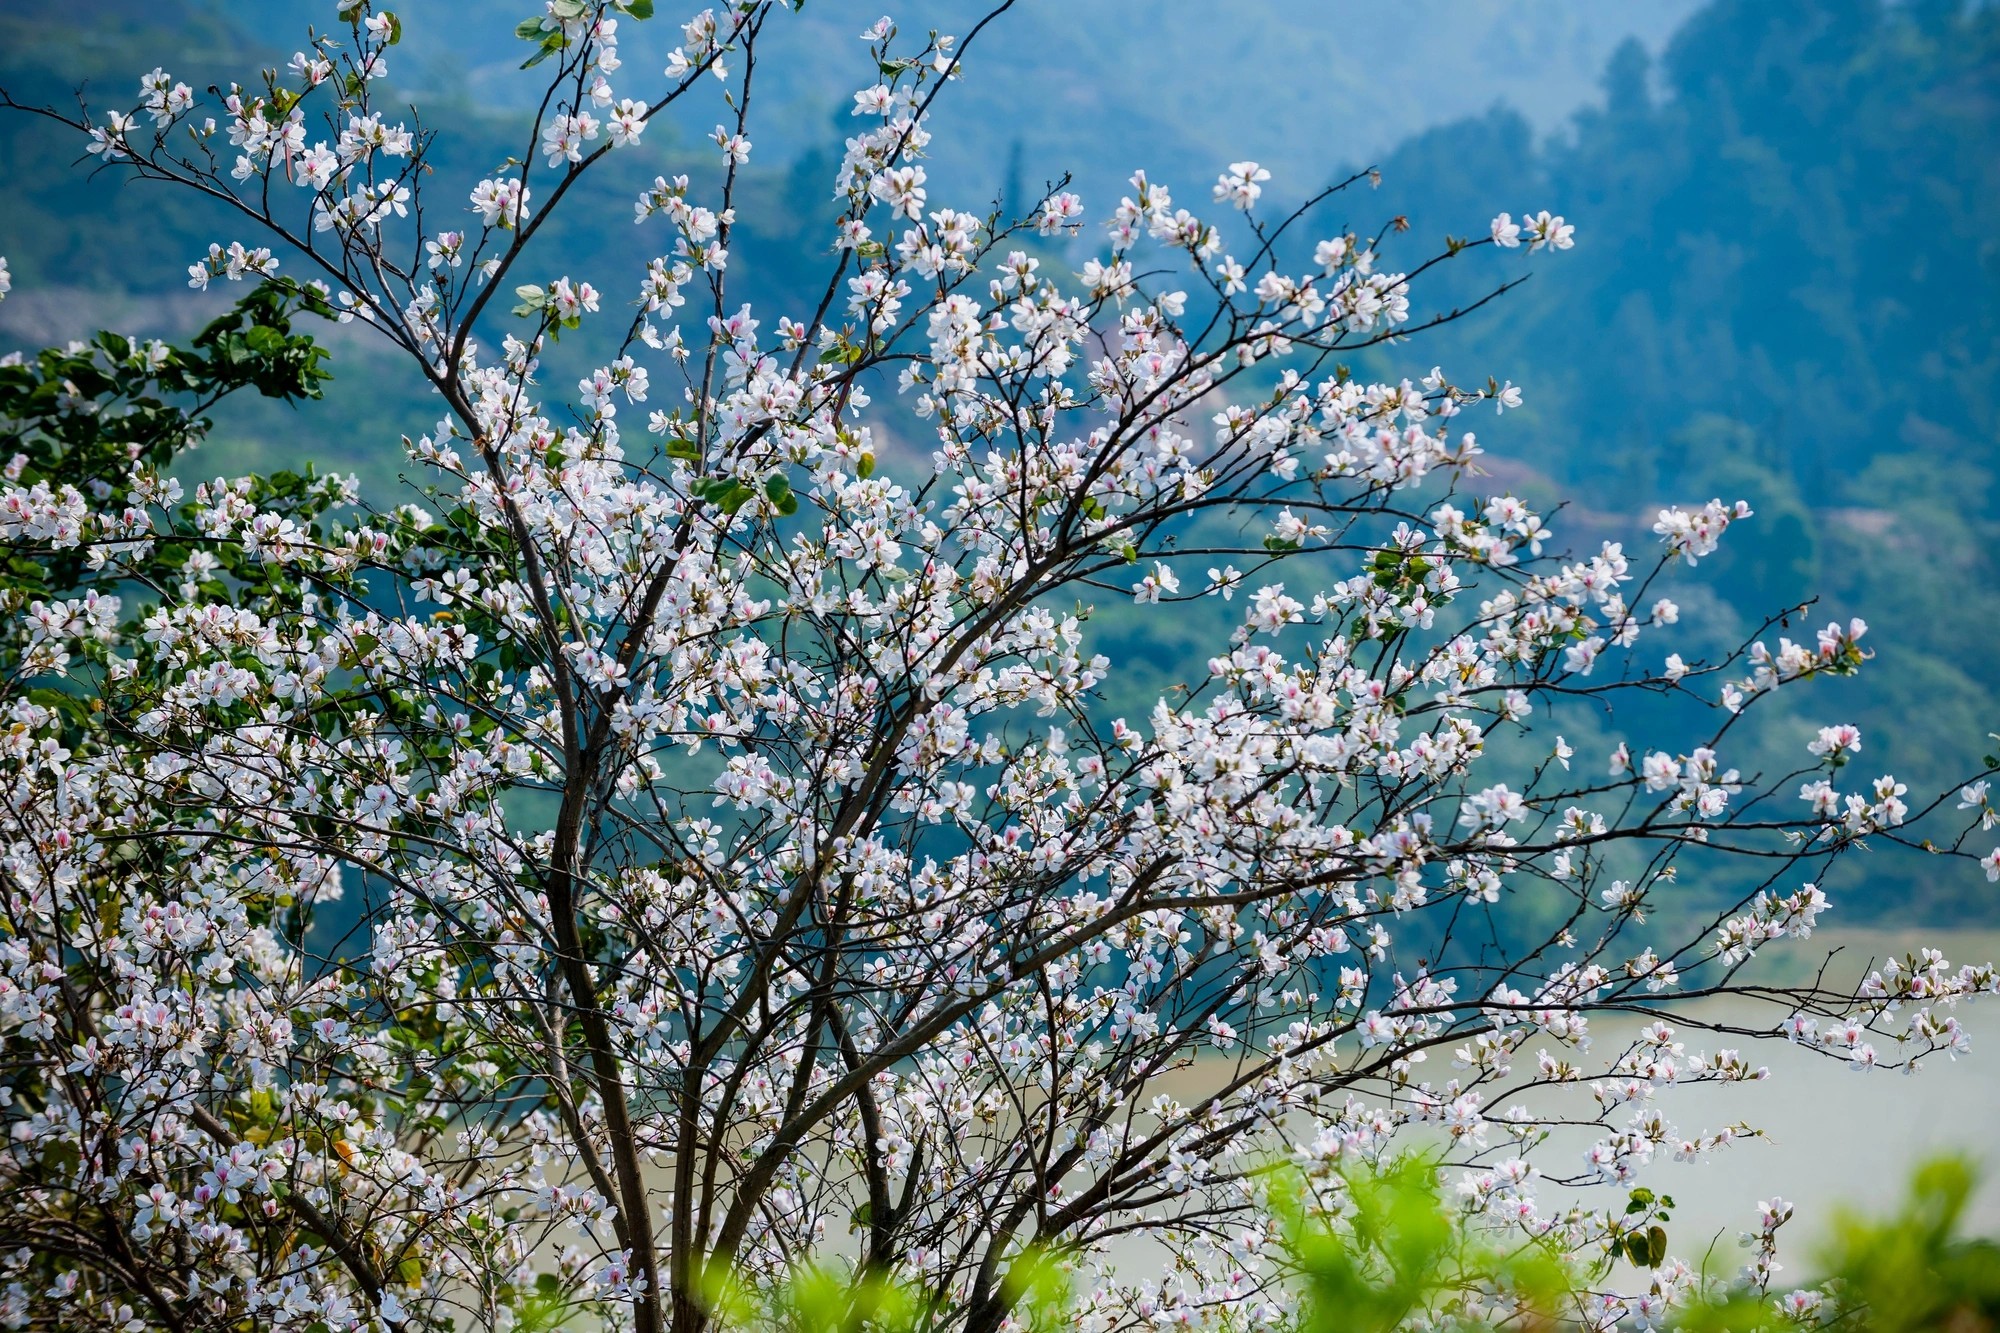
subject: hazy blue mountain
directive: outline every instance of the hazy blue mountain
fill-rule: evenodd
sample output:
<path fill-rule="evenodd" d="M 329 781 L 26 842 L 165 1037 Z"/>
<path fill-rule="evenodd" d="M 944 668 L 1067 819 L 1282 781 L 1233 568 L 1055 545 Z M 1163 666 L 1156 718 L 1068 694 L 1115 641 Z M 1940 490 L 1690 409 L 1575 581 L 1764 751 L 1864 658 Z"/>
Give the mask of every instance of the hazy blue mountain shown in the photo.
<path fill-rule="evenodd" d="M 1578 222 L 1578 247 L 1494 306 L 1433 339 L 1424 357 L 1529 385 L 1529 405 L 1492 438 L 1541 478 L 1543 493 L 1579 496 L 1589 508 L 1568 513 L 1570 531 L 1640 542 L 1658 504 L 1743 495 L 1760 511 L 1691 582 L 1734 586 L 1738 622 L 1814 593 L 1824 600 L 1806 618 L 1864 615 L 1882 659 L 1861 681 L 1804 696 L 1800 726 L 1854 713 L 1871 734 L 1868 764 L 1943 782 L 1996 748 L 1982 737 L 2000 730 L 2000 395 L 2000 14 L 1990 7 L 1841 0 L 1805 5 L 1719 0 L 1689 20 L 1654 63 L 1639 49 L 1623 49 L 1607 66 L 1604 98 L 1548 143 L 1506 109 L 1425 131 L 1384 158 L 1385 187 L 1424 245 L 1492 210 L 1546 200 Z M 1492 276 L 1474 269 L 1449 279 L 1466 296 Z"/>
<path fill-rule="evenodd" d="M 1226 162 L 1252 156 L 1279 172 L 1282 188 L 1304 194 L 1343 161 L 1384 153 L 1415 131 L 1505 102 L 1545 129 L 1554 127 L 1592 96 L 1609 53 L 1630 37 L 1656 48 L 1697 6 L 1697 1 L 1508 3 L 1497 0 L 1237 0 L 1223 7 L 1175 0 L 1141 6 L 1104 0 L 1021 0 L 976 38 L 967 55 L 968 77 L 939 104 L 940 180 L 991 198 L 1016 140 L 1031 179 L 1072 172 L 1099 192 L 1120 187 L 1134 166 L 1202 191 Z M 991 7 L 965 0 L 900 5 L 813 4 L 769 24 L 765 39 L 777 76 L 759 89 L 759 149 L 787 162 L 824 140 L 835 117 L 845 118 L 852 90 L 873 80 L 857 32 L 885 11 L 913 36 L 928 27 L 963 37 Z M 517 68 L 524 54 L 511 26 L 538 7 L 523 0 L 404 0 L 408 36 L 396 74 L 415 91 L 460 94 L 486 105 L 528 107 L 540 88 Z M 627 67 L 651 73 L 680 38 L 664 2 L 655 21 L 620 28 Z M 328 21 L 326 0 L 263 0 L 255 27 L 273 34 Z M 196 0 L 221 17 L 244 13 L 232 0 Z"/>
<path fill-rule="evenodd" d="M 1659 46 L 1696 0 L 1641 5 L 1503 4 L 1485 0 L 1408 0 L 1391 11 L 1370 0 L 1242 0 L 1219 23 L 1207 7 L 1023 0 L 973 42 L 966 77 L 939 104 L 934 196 L 977 207 L 994 200 L 1012 175 L 1030 186 L 1072 172 L 1094 206 L 1109 207 L 1136 166 L 1200 199 L 1222 165 L 1249 155 L 1274 168 L 1273 199 L 1303 197 L 1345 165 L 1379 156 L 1418 131 L 1504 102 L 1541 127 L 1553 127 L 1595 94 L 1598 69 L 1622 40 Z M 0 228 L 24 293 L 0 313 L 0 328 L 51 338 L 64 318 L 80 329 L 93 315 L 151 324 L 177 307 L 112 300 L 120 290 L 173 294 L 188 258 L 212 240 L 222 215 L 166 191 L 91 179 L 73 169 L 79 146 L 28 122 L 0 125 L 0 154 L 15 180 L 35 182 Z M 63 103 L 80 84 L 97 100 L 123 104 L 141 72 L 160 63 L 198 87 L 283 63 L 312 26 L 333 23 L 331 0 L 77 0 L 59 25 L 31 0 L 0 0 L 0 70 L 15 93 Z M 405 41 L 392 57 L 391 82 L 461 139 L 466 126 L 497 150 L 514 142 L 498 121 L 537 94 L 537 80 L 517 68 L 526 49 L 511 29 L 534 5 L 523 0 L 407 0 Z M 778 174 L 840 140 L 852 89 L 871 77 L 857 33 L 875 11 L 814 3 L 766 29 L 772 76 L 757 87 L 757 168 Z M 716 121 L 720 99 L 711 97 L 647 143 L 645 173 L 708 167 L 711 155 L 688 146 Z M 623 55 L 632 71 L 657 69 L 680 32 L 663 17 L 622 25 Z M 967 34 L 986 8 L 963 0 L 927 0 L 903 21 Z M 824 182 L 801 182 L 797 211 L 823 203 Z"/>

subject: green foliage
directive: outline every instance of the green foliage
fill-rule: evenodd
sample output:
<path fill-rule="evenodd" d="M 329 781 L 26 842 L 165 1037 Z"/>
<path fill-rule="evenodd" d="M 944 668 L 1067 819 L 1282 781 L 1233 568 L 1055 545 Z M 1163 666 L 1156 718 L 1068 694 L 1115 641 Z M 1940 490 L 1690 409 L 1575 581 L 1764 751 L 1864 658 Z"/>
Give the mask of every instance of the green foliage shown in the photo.
<path fill-rule="evenodd" d="M 948 1308 L 924 1288 L 875 1271 L 861 1273 L 825 1264 L 807 1264 L 794 1271 L 769 1295 L 758 1294 L 751 1282 L 720 1263 L 709 1266 L 702 1284 L 705 1305 L 720 1329 L 753 1333 L 917 1333 L 942 1326 L 949 1320 Z M 1035 1249 L 1014 1258 L 1002 1283 L 1001 1299 L 1019 1333 L 1057 1333 L 1071 1326 L 1072 1293 L 1067 1272 L 1057 1257 Z"/>
<path fill-rule="evenodd" d="M 1615 1262 L 1581 1275 L 1538 1246 L 1501 1245 L 1441 1200 L 1432 1163 L 1409 1156 L 1376 1171 L 1350 1171 L 1340 1177 L 1341 1204 L 1332 1223 L 1305 1220 L 1299 1207 L 1281 1208 L 1302 1297 L 1297 1326 L 1301 1333 L 1384 1333 L 1456 1320 L 1455 1327 L 1572 1327 L 1592 1285 L 1619 1287 Z M 1770 1333 L 1799 1327 L 1799 1308 L 1809 1310 L 1806 1325 L 1847 1329 L 1860 1333 L 1980 1333 L 2000 1327 L 2000 1243 L 1965 1237 L 1962 1229 L 1978 1175 L 1964 1159 L 1947 1157 L 1922 1164 L 1911 1177 L 1906 1203 L 1892 1215 L 1871 1217 L 1848 1209 L 1835 1214 L 1830 1235 L 1801 1274 L 1810 1295 L 1797 1309 L 1788 1298 L 1732 1285 L 1677 1304 L 1670 1327 L 1690 1333 Z M 1624 1225 L 1612 1235 L 1612 1257 L 1652 1270 L 1668 1258 L 1667 1199 L 1634 1189 Z"/>
<path fill-rule="evenodd" d="M 2000 1245 L 1989 1239 L 1966 1239 L 1960 1232 L 1977 1178 L 1974 1168 L 1961 1158 L 1941 1158 L 1925 1163 L 1915 1173 L 1906 1203 L 1896 1216 L 1876 1220 L 1849 1210 L 1836 1216 L 1833 1239 L 1820 1258 L 1821 1268 L 1836 1278 L 1843 1305 L 1859 1312 L 1861 1325 L 1874 1333 L 1917 1333 L 1921 1330 L 1981 1330 L 2000 1326 Z"/>
<path fill-rule="evenodd" d="M 1318 1220 L 1274 1190 L 1303 1300 L 1298 1327 L 1305 1333 L 1388 1333 L 1440 1315 L 1458 1315 L 1481 1321 L 1481 1311 L 1502 1311 L 1520 1320 L 1552 1320 L 1573 1301 L 1574 1280 L 1554 1252 L 1534 1244 L 1506 1243 L 1470 1224 L 1440 1198 L 1435 1163 L 1410 1155 L 1379 1169 L 1354 1169 L 1339 1176 L 1341 1201 L 1334 1222 Z"/>
<path fill-rule="evenodd" d="M 1912 1176 L 1905 1205 L 1892 1216 L 1871 1218 L 1846 1209 L 1836 1215 L 1831 1238 L 1814 1260 L 1828 1299 L 1817 1312 L 1817 1322 L 1861 1333 L 1983 1333 L 2000 1326 L 2000 1245 L 1989 1239 L 1966 1239 L 1960 1230 L 1978 1175 L 1963 1158 L 1943 1157 L 1921 1164 Z M 1798 1327 L 1783 1301 L 1736 1289 L 1685 1309 L 1674 1327 L 1690 1333 L 1769 1333 Z"/>
<path fill-rule="evenodd" d="M 16 460 L 14 483 L 27 487 L 98 489 L 109 499 L 122 495 L 131 468 L 161 469 L 206 434 L 211 424 L 205 413 L 244 388 L 286 403 L 319 398 L 329 376 L 325 351 L 293 327 L 294 317 L 318 296 L 287 285 L 265 283 L 183 345 L 141 341 L 102 331 L 85 343 L 45 350 L 0 369 L 0 458 Z M 24 605 L 29 596 L 58 594 L 75 589 L 89 557 L 80 549 L 29 559 L 10 556 L 0 568 L 0 586 L 9 606 Z M 268 484 L 304 489 L 301 478 Z M 161 552 L 158 558 L 171 566 L 175 552 Z"/>
<path fill-rule="evenodd" d="M 80 347 L 48 348 L 16 365 L 0 366 L 0 449 L 25 456 L 18 478 L 21 483 L 79 484 L 119 478 L 132 462 L 159 467 L 204 434 L 209 424 L 199 414 L 234 392 L 248 387 L 267 397 L 291 401 L 322 397 L 326 354 L 309 335 L 293 332 L 292 321 L 306 300 L 295 288 L 267 283 L 252 291 L 183 346 L 139 342 L 118 333 L 101 332 Z"/>
<path fill-rule="evenodd" d="M 538 1274 L 535 1290 L 519 1298 L 513 1308 L 515 1317 L 512 1327 L 513 1333 L 555 1333 L 559 1330 L 580 1328 L 581 1321 L 553 1273 Z"/>

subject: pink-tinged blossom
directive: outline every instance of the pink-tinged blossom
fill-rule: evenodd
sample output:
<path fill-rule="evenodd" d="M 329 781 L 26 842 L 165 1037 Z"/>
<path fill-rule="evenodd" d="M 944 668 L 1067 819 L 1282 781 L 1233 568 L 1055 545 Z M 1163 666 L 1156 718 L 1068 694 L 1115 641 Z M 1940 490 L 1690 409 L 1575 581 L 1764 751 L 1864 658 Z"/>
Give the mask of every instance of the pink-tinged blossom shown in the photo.
<path fill-rule="evenodd" d="M 1227 202 L 1239 210 L 1248 211 L 1261 195 L 1263 184 L 1271 179 L 1271 172 L 1253 161 L 1244 161 L 1231 164 L 1213 188 L 1213 197 L 1218 202 Z"/>
<path fill-rule="evenodd" d="M 618 146 L 630 146 L 638 143 L 646 125 L 646 106 L 631 99 L 622 99 L 606 116 L 606 131 L 611 144 Z"/>
<path fill-rule="evenodd" d="M 340 161 L 323 142 L 299 155 L 295 165 L 295 181 L 301 187 L 318 191 L 327 188 L 337 176 Z"/>
<path fill-rule="evenodd" d="M 471 209 L 480 214 L 482 222 L 488 226 L 512 227 L 518 225 L 527 215 L 531 191 L 516 178 L 482 180 L 471 192 Z"/>

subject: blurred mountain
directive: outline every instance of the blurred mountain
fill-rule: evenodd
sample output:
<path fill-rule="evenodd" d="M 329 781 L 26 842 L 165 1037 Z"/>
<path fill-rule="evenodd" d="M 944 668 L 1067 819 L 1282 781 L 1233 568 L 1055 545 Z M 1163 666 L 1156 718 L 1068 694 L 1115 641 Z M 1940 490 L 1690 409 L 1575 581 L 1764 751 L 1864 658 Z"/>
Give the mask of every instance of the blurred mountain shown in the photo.
<path fill-rule="evenodd" d="M 1103 0 L 1022 0 L 971 43 L 963 83 L 939 104 L 937 178 L 951 194 L 983 200 L 994 198 L 1016 142 L 1030 181 L 1074 172 L 1095 197 L 1120 188 L 1134 167 L 1202 191 L 1226 162 L 1254 157 L 1278 173 L 1278 191 L 1305 195 L 1342 162 L 1384 153 L 1413 132 L 1505 102 L 1541 128 L 1554 128 L 1594 94 L 1603 63 L 1622 40 L 1635 39 L 1655 50 L 1697 6 L 1697 1 L 1511 3 L 1495 0 L 1233 0 L 1226 7 L 1177 2 L 1134 5 Z M 887 11 L 914 37 L 929 29 L 965 37 L 992 6 L 967 0 L 931 0 L 900 6 L 883 0 L 882 7 L 813 3 L 768 25 L 764 42 L 782 78 L 757 89 L 760 151 L 786 163 L 825 140 L 829 121 L 845 119 L 852 91 L 875 81 L 857 32 Z M 416 94 L 442 93 L 497 107 L 529 108 L 540 89 L 518 69 L 523 53 L 511 27 L 539 7 L 529 0 L 403 0 L 406 36 L 396 76 Z M 665 2 L 652 22 L 622 24 L 619 36 L 627 68 L 652 75 L 681 37 Z M 331 14 L 327 0 L 261 0 L 256 26 L 260 33 L 300 32 Z M 223 19 L 244 12 L 230 0 L 192 0 Z"/>
<path fill-rule="evenodd" d="M 1033 186 L 1071 172 L 1091 205 L 1109 205 L 1137 166 L 1199 198 L 1225 163 L 1252 156 L 1273 168 L 1272 199 L 1303 198 L 1344 165 L 1377 157 L 1424 128 L 1506 103 L 1535 126 L 1554 127 L 1596 94 L 1597 70 L 1622 40 L 1657 48 L 1697 3 L 1516 5 L 1487 0 L 1407 0 L 1389 16 L 1375 0 L 1239 0 L 1221 17 L 1202 6 L 1023 1 L 971 41 L 966 76 L 938 106 L 932 196 L 977 208 L 999 197 L 1010 177 Z M 97 103 L 125 104 L 139 74 L 160 64 L 198 88 L 283 64 L 313 28 L 334 24 L 332 0 L 263 0 L 251 10 L 232 0 L 75 0 L 58 23 L 34 0 L 0 0 L 0 77 L 21 100 L 70 106 L 79 87 Z M 115 300 L 78 299 L 77 290 L 173 292 L 187 263 L 227 224 L 224 214 L 178 192 L 77 170 L 81 145 L 32 121 L 0 121 L 0 158 L 16 182 L 34 182 L 0 229 L 21 284 L 76 321 L 90 308 L 131 314 Z M 460 155 L 474 168 L 515 149 L 506 129 L 540 92 L 512 27 L 537 6 L 525 0 L 410 0 L 398 6 L 406 37 L 390 58 L 390 82 L 458 140 L 485 140 Z M 812 3 L 766 28 L 769 78 L 756 87 L 756 168 L 775 179 L 840 141 L 853 89 L 875 78 L 857 34 L 874 12 Z M 629 71 L 656 72 L 681 36 L 665 5 L 656 20 L 621 24 L 621 51 Z M 904 21 L 970 34 L 987 7 L 962 0 L 928 0 Z M 707 154 L 675 154 L 663 124 L 649 138 L 647 172 L 706 168 Z M 712 95 L 673 124 L 678 143 L 697 141 L 721 114 Z M 22 303 L 0 313 L 0 329 L 48 332 Z M 821 200 L 798 200 L 806 217 Z"/>
<path fill-rule="evenodd" d="M 1496 425 L 1498 446 L 1540 473 L 1544 495 L 1581 496 L 1596 514 L 1568 513 L 1569 533 L 1642 545 L 1659 504 L 1746 497 L 1758 511 L 1693 582 L 1734 588 L 1735 626 L 1811 595 L 1821 599 L 1792 637 L 1833 617 L 1865 616 L 1880 662 L 1859 680 L 1801 696 L 1797 727 L 1853 718 L 1869 730 L 1871 770 L 1942 784 L 1974 768 L 2000 726 L 2000 195 L 2000 10 L 1946 3 L 1716 1 L 1681 27 L 1656 61 L 1637 45 L 1620 49 L 1605 68 L 1602 98 L 1551 141 L 1505 108 L 1423 132 L 1383 159 L 1384 193 L 1409 217 L 1416 250 L 1501 208 L 1554 207 L 1578 223 L 1577 247 L 1498 303 L 1430 339 L 1421 356 L 1471 374 L 1504 373 L 1527 387 L 1528 405 Z M 1479 269 L 1447 276 L 1444 296 L 1473 297 L 1493 275 Z"/>

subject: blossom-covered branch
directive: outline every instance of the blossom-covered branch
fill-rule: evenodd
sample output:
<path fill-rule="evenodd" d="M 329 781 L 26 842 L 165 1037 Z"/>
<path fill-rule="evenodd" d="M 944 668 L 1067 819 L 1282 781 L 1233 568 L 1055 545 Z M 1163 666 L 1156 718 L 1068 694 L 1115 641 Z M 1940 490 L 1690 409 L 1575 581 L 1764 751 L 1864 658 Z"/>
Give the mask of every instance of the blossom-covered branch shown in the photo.
<path fill-rule="evenodd" d="M 1084 1281 L 1079 1327 L 1284 1327 L 1281 1216 L 1341 1226 L 1351 1171 L 1421 1143 L 1453 1174 L 1468 1223 L 1553 1256 L 1645 1255 L 1641 1289 L 1594 1282 L 1581 1318 L 1654 1317 L 1692 1288 L 1635 1189 L 1657 1158 L 1707 1156 L 1749 1131 L 1673 1124 L 1655 1098 L 1679 1085 L 1759 1080 L 1750 1042 L 1785 1038 L 1867 1069 L 1965 1047 L 1956 1006 L 1997 979 L 1929 952 L 1872 969 L 1858 985 L 1768 986 L 1743 970 L 1757 949 L 1813 933 L 1829 863 L 1864 845 L 1910 845 L 2000 877 L 1987 780 L 1921 800 L 1891 777 L 1858 778 L 1859 732 L 1829 725 L 1780 777 L 1739 771 L 1765 701 L 1865 665 L 1862 621 L 1797 631 L 1792 607 L 1724 655 L 1688 648 L 1664 588 L 1754 515 L 1739 501 L 1661 509 L 1650 532 L 1565 553 L 1547 515 L 1487 485 L 1471 414 L 1521 404 L 1510 382 L 1355 374 L 1466 307 L 1425 313 L 1419 279 L 1437 263 L 1558 261 L 1577 233 L 1541 209 L 1403 265 L 1397 228 L 1312 234 L 1324 198 L 1267 218 L 1268 170 L 1231 162 L 1194 210 L 1140 171 L 1101 231 L 1063 183 L 1011 218 L 932 200 L 929 115 L 976 39 L 867 28 L 821 285 L 755 312 L 731 288 L 760 36 L 783 6 L 737 3 L 692 16 L 663 71 L 627 71 L 617 40 L 651 0 L 550 0 L 517 30 L 544 90 L 520 158 L 476 183 L 429 171 L 431 135 L 374 103 L 403 20 L 365 0 L 343 0 L 343 29 L 212 108 L 157 69 L 134 107 L 68 118 L 105 163 L 227 201 L 257 232 L 196 259 L 189 281 L 256 280 L 266 306 L 372 326 L 441 397 L 443 418 L 403 442 L 430 482 L 423 503 L 371 509 L 346 477 L 177 478 L 175 452 L 23 448 L 0 494 L 0 540 L 66 573 L 7 602 L 0 1016 L 10 1096 L 0 1190 L 6 1317 L 67 1326 L 509 1328 L 575 1311 L 644 1333 L 712 1327 L 716 1264 L 769 1297 L 801 1259 L 839 1248 L 862 1276 L 920 1287 L 953 1328 L 1006 1328 L 1029 1268 L 1059 1255 Z M 653 151 L 649 123 L 721 89 L 717 128 L 633 202 L 651 249 L 624 319 L 540 228 L 601 160 Z M 1127 616 L 1213 629 L 1180 685 L 1127 708 L 1105 620 Z M 97 415 L 88 386 L 55 405 L 25 364 L 7 369 L 14 437 L 45 442 Z M 1437 1298 L 1464 1312 L 1504 1306 L 1505 1290 L 1470 1271 Z M 543 376 L 558 339 L 596 362 L 568 394 Z M 1162 1274 L 1110 1258 L 1135 1233 L 1171 1252 Z M 1723 1020 L 1679 1000 L 1732 995 L 1764 1016 Z M 106 342 L 107 366 L 152 354 Z"/>

